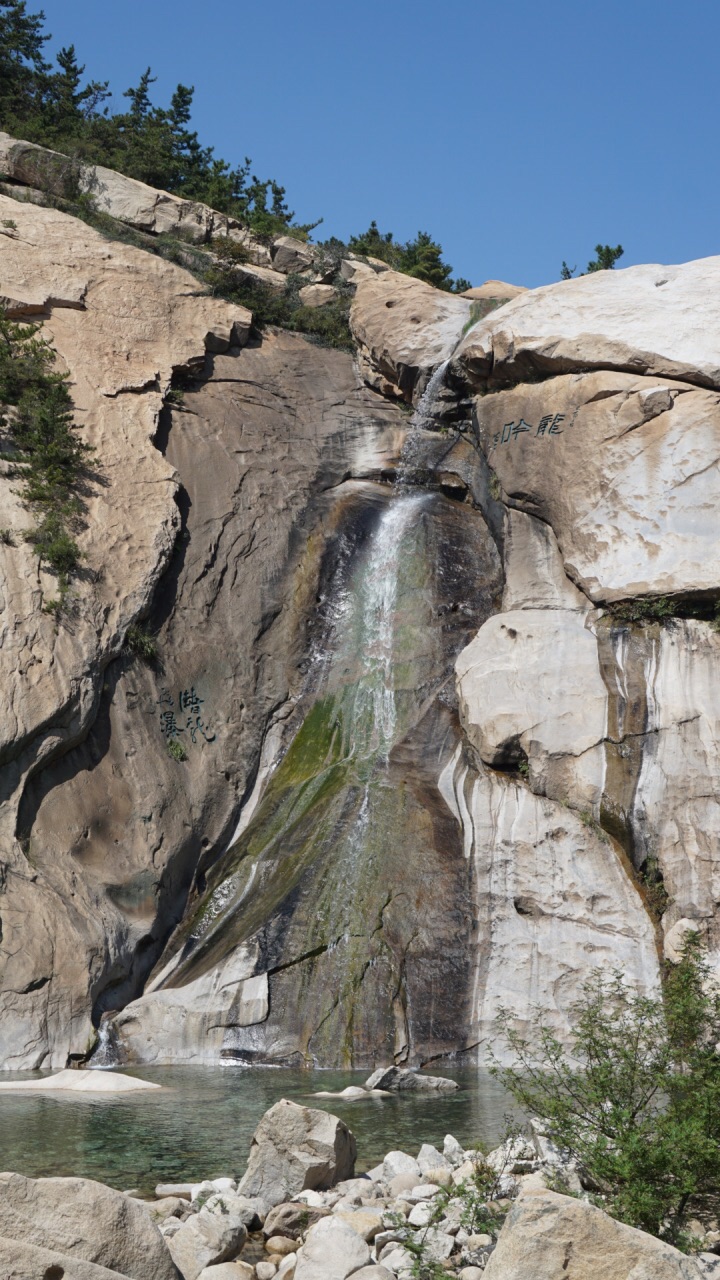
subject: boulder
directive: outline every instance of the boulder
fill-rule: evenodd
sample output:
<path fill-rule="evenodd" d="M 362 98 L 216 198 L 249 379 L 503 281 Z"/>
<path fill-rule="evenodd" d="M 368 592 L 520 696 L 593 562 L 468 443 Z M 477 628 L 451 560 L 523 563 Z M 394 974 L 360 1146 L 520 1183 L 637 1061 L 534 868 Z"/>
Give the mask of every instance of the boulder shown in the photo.
<path fill-rule="evenodd" d="M 331 285 L 319 283 L 320 284 L 309 284 L 300 289 L 299 294 L 300 300 L 304 306 L 315 308 L 323 306 L 335 300 L 338 296 L 337 290 Z"/>
<path fill-rule="evenodd" d="M 351 328 L 359 348 L 361 370 L 368 383 L 380 390 L 391 388 L 408 402 L 417 401 L 432 372 L 451 355 L 469 318 L 471 303 L 466 299 L 436 289 L 421 281 L 394 271 L 364 276 L 359 280 L 350 315 Z"/>
<path fill-rule="evenodd" d="M 345 1124 L 337 1117 L 329 1113 L 301 1106 L 283 1099 L 264 1114 L 253 1136 L 247 1170 L 238 1188 L 243 1195 L 258 1198 L 269 1209 L 290 1199 L 299 1192 L 308 1189 L 324 1189 L 353 1175 L 356 1152 L 355 1138 Z"/>
<path fill-rule="evenodd" d="M 273 293 L 279 295 L 285 291 L 287 284 L 286 276 L 273 268 L 247 263 L 236 263 L 232 266 L 239 279 L 246 283 L 263 287 Z"/>
<path fill-rule="evenodd" d="M 451 1167 L 449 1160 L 431 1144 L 423 1144 L 420 1149 L 417 1159 L 418 1166 L 422 1174 L 433 1173 L 438 1170 L 445 1170 L 449 1171 Z"/>
<path fill-rule="evenodd" d="M 366 1089 L 379 1089 L 393 1093 L 410 1091 L 419 1092 L 451 1092 L 458 1089 L 458 1083 L 448 1078 L 424 1075 L 416 1071 L 393 1067 L 377 1069 L 368 1079 L 365 1084 Z"/>
<path fill-rule="evenodd" d="M 393 1280 L 393 1273 L 383 1266 L 379 1264 L 374 1264 L 360 1269 L 353 1273 L 353 1280 Z"/>
<path fill-rule="evenodd" d="M 310 1230 L 305 1243 L 298 1251 L 295 1272 L 295 1280 L 343 1280 L 370 1262 L 370 1249 L 365 1240 L 344 1222 L 337 1220 L 334 1216 L 323 1220 Z"/>
<path fill-rule="evenodd" d="M 520 286 L 497 280 L 489 280 L 478 286 L 472 287 L 462 292 L 460 296 L 475 301 L 486 301 L 506 302 L 528 291 L 526 287 Z"/>
<path fill-rule="evenodd" d="M 267 1239 L 277 1235 L 281 1235 L 296 1240 L 321 1218 L 329 1215 L 330 1209 L 323 1207 L 310 1207 L 298 1202 L 291 1202 L 278 1205 L 269 1211 L 263 1225 L 263 1233 Z"/>
<path fill-rule="evenodd" d="M 510 1210 L 484 1272 L 485 1280 L 561 1280 L 663 1280 L 698 1280 L 698 1269 L 694 1260 L 648 1234 L 618 1222 L 587 1202 L 546 1191 L 521 1196 Z"/>
<path fill-rule="evenodd" d="M 443 1155 L 452 1167 L 456 1167 L 463 1163 L 465 1157 L 463 1148 L 453 1135 L 449 1134 L 445 1136 L 443 1146 Z"/>
<path fill-rule="evenodd" d="M 315 252 L 311 246 L 291 236 L 282 236 L 274 239 L 271 251 L 273 269 L 284 274 L 298 274 L 312 270 L 315 258 Z"/>
<path fill-rule="evenodd" d="M 78 1178 L 31 1179 L 18 1174 L 2 1174 L 0 1178 L 0 1238 L 22 1241 L 25 1245 L 69 1254 L 72 1258 L 123 1274 L 131 1280 L 176 1280 L 177 1273 L 165 1242 L 145 1209 L 124 1194 L 94 1181 Z"/>
<path fill-rule="evenodd" d="M 343 1222 L 370 1244 L 383 1228 L 383 1218 L 381 1212 L 366 1207 L 355 1209 L 336 1209 L 333 1215 L 335 1219 Z"/>
<path fill-rule="evenodd" d="M 3 1280 L 127 1280 L 120 1273 L 49 1248 L 40 1247 L 24 1240 L 6 1239 L 0 1235 L 0 1270 Z"/>
<path fill-rule="evenodd" d="M 391 1151 L 386 1156 L 383 1162 L 383 1178 L 394 1187 L 394 1180 L 402 1175 L 407 1175 L 419 1182 L 421 1173 L 416 1159 L 401 1151 Z"/>
<path fill-rule="evenodd" d="M 470 329 L 456 353 L 459 362 L 476 385 L 502 385 L 507 381 L 530 381 L 533 376 L 602 369 L 672 378 L 711 387 L 720 387 L 720 357 L 716 336 L 720 323 L 720 257 L 711 257 L 674 266 L 642 265 L 620 270 L 606 270 L 523 293 Z"/>
<path fill-rule="evenodd" d="M 200 1212 L 187 1219 L 177 1232 L 167 1238 L 168 1247 L 175 1263 L 185 1280 L 195 1280 L 205 1268 L 231 1260 L 239 1254 L 248 1237 L 242 1210 L 235 1211 L 229 1198 L 225 1205 L 221 1205 L 219 1196 L 214 1205 L 207 1204 Z"/>
<path fill-rule="evenodd" d="M 597 641 L 581 613 L 562 609 L 526 609 L 498 614 L 488 620 L 458 658 L 456 667 L 461 716 L 468 738 L 483 762 L 498 769 L 517 763 L 519 747 L 525 753 L 531 783 L 546 794 L 564 796 L 571 790 L 576 804 L 592 811 L 601 797 L 607 720 L 608 694 L 600 669 Z M 559 682 L 546 680 L 549 661 L 565 677 Z"/>
<path fill-rule="evenodd" d="M 600 371 L 583 374 L 561 374 L 551 379 L 502 390 L 478 400 L 478 440 L 502 492 L 513 497 L 513 503 L 551 527 L 558 545 L 565 574 L 596 604 L 643 595 L 716 590 L 718 580 L 713 555 L 720 484 L 716 462 L 720 455 L 720 414 L 715 393 L 682 382 L 621 372 Z"/>

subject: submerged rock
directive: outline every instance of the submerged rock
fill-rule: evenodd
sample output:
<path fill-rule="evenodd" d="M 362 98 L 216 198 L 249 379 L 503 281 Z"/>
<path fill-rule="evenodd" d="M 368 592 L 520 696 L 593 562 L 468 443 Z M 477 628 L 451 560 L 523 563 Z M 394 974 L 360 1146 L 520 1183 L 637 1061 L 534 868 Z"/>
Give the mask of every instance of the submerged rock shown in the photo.
<path fill-rule="evenodd" d="M 419 1072 L 395 1067 L 377 1069 L 366 1081 L 366 1089 L 380 1089 L 384 1091 L 393 1093 L 404 1092 L 451 1092 L 459 1089 L 457 1082 L 448 1078 L 424 1075 Z"/>
<path fill-rule="evenodd" d="M 87 1094 L 106 1094 L 129 1093 L 162 1088 L 159 1084 L 120 1073 L 97 1070 L 81 1070 L 69 1069 L 41 1079 L 6 1081 L 0 1081 L 0 1091 L 13 1092 L 67 1092 Z"/>

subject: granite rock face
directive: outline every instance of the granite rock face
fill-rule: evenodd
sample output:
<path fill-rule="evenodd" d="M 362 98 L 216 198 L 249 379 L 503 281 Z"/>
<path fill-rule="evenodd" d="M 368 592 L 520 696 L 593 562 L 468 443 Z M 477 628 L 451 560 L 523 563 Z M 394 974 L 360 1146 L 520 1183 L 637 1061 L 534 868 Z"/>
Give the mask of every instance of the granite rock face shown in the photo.
<path fill-rule="evenodd" d="M 720 261 L 603 273 L 514 296 L 467 331 L 469 319 L 510 292 L 460 299 L 370 262 L 348 259 L 358 360 L 269 326 L 258 337 L 247 311 L 208 297 L 190 274 L 54 210 L 0 196 L 0 211 L 18 227 L 2 239 L 0 293 L 11 316 L 39 319 L 70 376 L 78 423 L 97 452 L 81 543 L 85 559 L 64 618 L 43 611 L 56 589 L 21 536 L 28 520 L 7 469 L 0 475 L 0 525 L 15 536 L 0 548 L 0 783 L 0 1055 L 3 1067 L 65 1066 L 102 1039 L 97 1053 L 128 1062 L 220 1061 L 410 1068 L 451 1054 L 482 1060 L 502 1004 L 527 1031 L 535 1003 L 561 1037 L 583 981 L 595 966 L 621 967 L 637 991 L 658 991 L 658 950 L 675 957 L 688 929 L 699 928 L 720 971 L 718 858 L 720 738 L 717 668 L 720 328 L 715 285 Z M 303 272 L 317 302 L 329 297 L 317 251 L 290 238 L 250 255 L 252 272 Z M 170 206 L 112 174 L 104 187 L 117 215 L 158 230 Z M 51 185 L 63 167 L 5 136 L 0 156 L 13 181 Z M 146 665 L 123 646 L 128 628 L 141 622 L 155 637 L 158 658 Z M 173 227 L 195 216 L 199 239 L 243 232 L 172 207 Z M 414 421 L 396 401 L 423 404 Z"/>
<path fill-rule="evenodd" d="M 89 496 L 83 572 L 73 588 L 72 617 L 59 627 L 41 606 L 56 593 L 54 579 L 40 573 L 21 532 L 28 522 L 10 478 L 0 478 L 0 521 L 15 532 L 15 545 L 2 547 L 3 824 L 0 830 L 0 1006 L 3 1065 L 64 1067 L 69 1054 L 83 1055 L 101 1015 L 138 994 L 208 857 L 231 836 L 241 802 L 253 788 L 263 741 L 287 714 L 291 685 L 299 685 L 304 612 L 322 547 L 307 536 L 332 503 L 333 488 L 352 474 L 379 474 L 404 436 L 400 415 L 359 386 L 349 357 L 278 332 L 240 352 L 249 331 L 250 313 L 201 295 L 188 273 L 153 256 L 110 241 L 62 213 L 0 198 L 19 228 L 2 257 L 2 295 L 15 301 L 15 315 L 39 315 L 71 382 L 82 435 L 97 449 L 98 482 Z M 124 632 L 153 608 L 147 625 L 159 634 L 160 662 L 148 667 L 122 653 Z M 168 698 L 189 758 L 186 767 L 170 759 L 166 749 Z M 175 369 L 189 385 L 190 413 L 163 405 Z M 207 334 L 225 336 L 227 355 L 206 353 Z M 253 648 L 260 636 L 265 658 L 258 665 Z"/>
<path fill-rule="evenodd" d="M 720 351 L 718 347 L 720 312 L 717 283 L 720 276 L 720 257 L 712 257 L 672 266 L 642 265 L 620 270 L 601 271 L 523 293 L 469 330 L 456 355 L 473 382 L 501 387 L 504 382 L 559 375 L 573 371 L 610 370 L 675 379 L 707 387 L 720 386 Z"/>

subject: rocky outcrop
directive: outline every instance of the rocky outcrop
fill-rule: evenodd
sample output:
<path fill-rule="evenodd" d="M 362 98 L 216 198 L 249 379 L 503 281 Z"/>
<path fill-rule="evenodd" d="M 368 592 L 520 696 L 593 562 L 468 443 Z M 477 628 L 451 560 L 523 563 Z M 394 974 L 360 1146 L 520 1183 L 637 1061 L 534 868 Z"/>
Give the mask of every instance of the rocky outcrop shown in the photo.
<path fill-rule="evenodd" d="M 174 233 L 196 242 L 208 241 L 213 235 L 232 235 L 256 251 L 257 247 L 238 221 L 220 213 L 199 202 L 189 201 L 151 187 L 142 182 L 102 166 L 85 164 L 62 154 L 0 132 L 0 175 L 22 186 L 57 197 L 67 198 L 79 193 L 89 196 L 98 210 L 139 230 L 154 234 Z"/>
<path fill-rule="evenodd" d="M 515 285 L 499 280 L 488 280 L 481 285 L 465 289 L 460 296 L 468 298 L 472 301 L 491 301 L 501 303 L 509 301 L 528 291 L 526 287 Z"/>
<path fill-rule="evenodd" d="M 3 1061 L 6 1066 L 66 1065 L 68 1054 L 84 1054 L 102 1013 L 136 994 L 183 906 L 199 862 L 230 837 L 242 798 L 252 787 L 263 738 L 274 715 L 287 716 L 289 685 L 302 679 L 291 659 L 303 621 L 303 577 L 321 554 L 317 544 L 305 549 L 301 532 L 329 505 L 325 494 L 350 473 L 381 471 L 387 451 L 396 452 L 404 430 L 397 413 L 359 388 L 349 357 L 279 333 L 250 348 L 241 372 L 238 357 L 249 330 L 250 313 L 198 294 L 197 282 L 182 270 L 144 253 L 104 239 L 89 227 L 56 211 L 2 200 L 18 227 L 2 259 L 2 290 L 20 315 L 46 306 L 44 330 L 69 374 L 83 436 L 97 449 L 97 480 L 88 496 L 83 571 L 72 589 L 71 611 L 59 625 L 41 606 L 54 595 L 54 580 L 40 573 L 21 532 L 28 521 L 9 479 L 1 481 L 2 525 L 15 531 L 14 546 L 2 546 L 4 624 L 1 654 L 5 689 L 0 974 Z M 120 656 L 126 630 L 156 600 L 151 627 L 161 629 L 159 664 L 148 667 Z M 192 412 L 162 408 L 175 371 L 199 382 Z M 171 698 L 180 741 L 188 738 L 188 765 L 177 765 L 166 751 L 166 699 Z M 261 634 L 270 657 L 257 669 L 252 646 Z M 259 532 L 258 520 L 273 504 L 275 513 Z M 83 308 L 58 305 L 82 294 Z M 176 706 L 183 690 L 193 705 Z M 164 594 L 154 595 L 166 569 Z M 217 354 L 221 338 L 231 355 Z"/>
<path fill-rule="evenodd" d="M 416 403 L 432 371 L 450 356 L 470 318 L 470 302 L 453 294 L 439 291 L 421 281 L 393 271 L 363 276 L 359 281 L 351 312 L 351 327 L 359 349 L 359 365 L 365 380 L 379 391 Z"/>
<path fill-rule="evenodd" d="M 17 1174 L 2 1174 L 0 1178 L 0 1242 L 18 1241 L 21 1253 L 24 1247 L 70 1255 L 74 1259 L 93 1264 L 98 1269 L 97 1280 L 108 1272 L 119 1273 L 131 1280 L 178 1280 L 178 1274 L 161 1235 L 144 1208 L 119 1192 L 94 1181 L 74 1178 L 29 1179 Z M 95 1280 L 95 1270 L 77 1272 L 85 1280 Z M 30 1256 L 29 1260 L 38 1265 L 41 1259 Z M 58 1265 L 53 1257 L 50 1264 Z"/>
<path fill-rule="evenodd" d="M 646 1233 L 620 1223 L 585 1201 L 544 1191 L 522 1195 L 510 1211 L 484 1272 L 488 1280 L 526 1280 L 530 1273 L 537 1280 L 618 1280 L 694 1280 L 699 1280 L 701 1273 L 695 1261 Z"/>
<path fill-rule="evenodd" d="M 522 294 L 472 328 L 457 351 L 457 360 L 476 384 L 497 387 L 512 381 L 551 376 L 574 371 L 611 370 L 680 380 L 708 387 L 720 386 L 720 359 L 717 340 L 720 317 L 717 288 L 720 258 L 711 257 L 675 266 L 645 265 L 619 270 L 600 271 Z"/>

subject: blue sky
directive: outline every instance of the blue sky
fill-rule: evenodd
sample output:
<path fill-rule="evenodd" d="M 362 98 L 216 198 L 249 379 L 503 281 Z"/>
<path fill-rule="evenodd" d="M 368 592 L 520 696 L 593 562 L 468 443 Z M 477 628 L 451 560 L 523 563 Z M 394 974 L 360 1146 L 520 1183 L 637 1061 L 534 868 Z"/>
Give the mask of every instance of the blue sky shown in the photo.
<path fill-rule="evenodd" d="M 154 100 L 165 103 L 178 80 L 196 86 L 194 123 L 203 141 L 233 163 L 251 155 L 256 173 L 282 181 L 300 221 L 325 217 L 317 238 L 363 231 L 372 218 L 403 240 L 427 229 L 442 243 L 447 261 L 476 284 L 490 276 L 532 286 L 557 279 L 562 258 L 583 270 L 597 240 L 625 246 L 622 266 L 640 262 L 677 262 L 720 252 L 717 51 L 720 40 L 720 7 L 715 0 L 687 0 L 682 6 L 662 0 L 447 0 L 441 5 L 420 0 L 367 0 L 349 5 L 340 1 L 230 0 L 28 0 L 28 10 L 45 9 L 52 50 L 72 42 L 93 78 L 110 78 L 115 107 L 149 63 L 158 77 Z"/>

